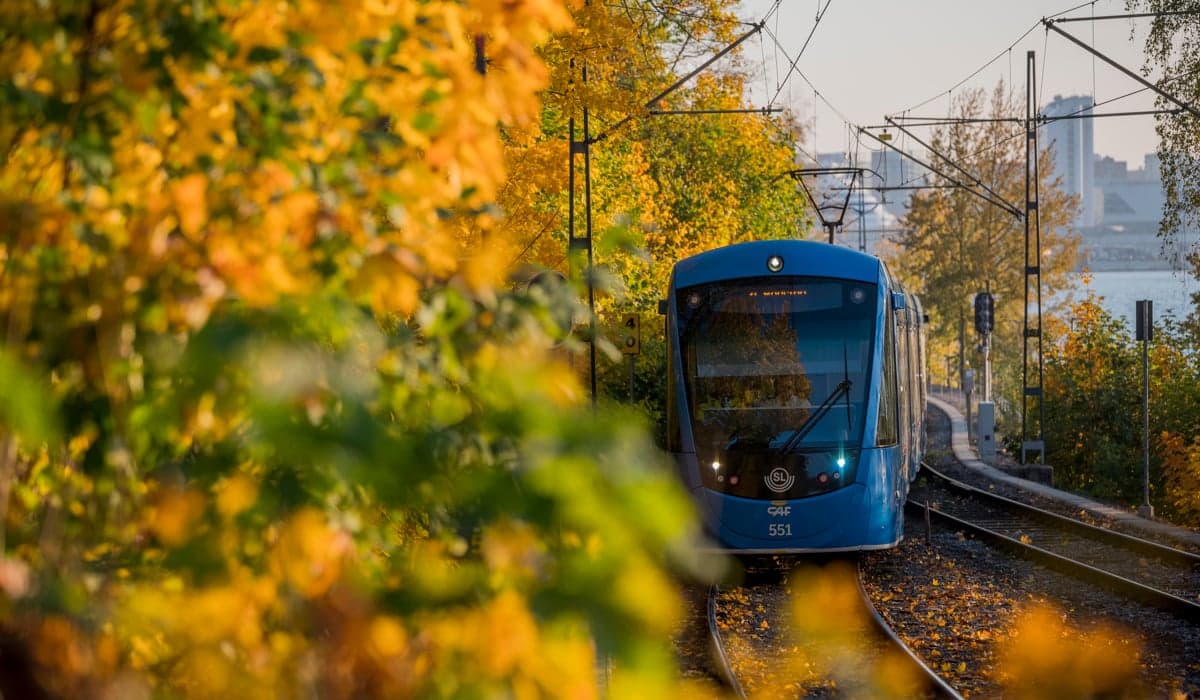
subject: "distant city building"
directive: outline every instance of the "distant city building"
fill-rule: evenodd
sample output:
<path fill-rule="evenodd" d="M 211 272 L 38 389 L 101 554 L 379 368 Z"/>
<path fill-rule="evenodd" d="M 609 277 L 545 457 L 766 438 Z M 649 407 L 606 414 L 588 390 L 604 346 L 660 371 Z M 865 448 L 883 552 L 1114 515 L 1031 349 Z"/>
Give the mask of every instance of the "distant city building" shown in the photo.
<path fill-rule="evenodd" d="M 1081 237 L 1084 267 L 1094 271 L 1167 269 L 1178 267 L 1187 250 L 1196 245 L 1197 235 L 1194 231 L 1182 232 L 1167 249 L 1157 236 L 1165 197 L 1161 181 L 1158 157 L 1147 153 L 1141 167 L 1131 170 L 1126 162 L 1096 154 L 1091 119 L 1061 119 L 1049 121 L 1039 138 L 1039 145 L 1052 148 L 1055 175 L 1059 176 L 1064 190 L 1079 197 L 1080 209 L 1072 227 Z M 1041 110 L 1044 117 L 1083 116 L 1091 113 L 1093 100 L 1091 96 L 1056 97 Z"/>
<path fill-rule="evenodd" d="M 1163 269 L 1179 267 L 1187 252 L 1195 247 L 1198 239 L 1196 231 L 1185 231 L 1174 237 L 1168 246 L 1157 236 L 1165 199 L 1157 154 L 1146 154 L 1141 168 L 1130 170 L 1126 163 L 1106 156 L 1098 157 L 1095 162 L 1096 187 L 1101 196 L 1101 216 L 1097 226 L 1081 230 L 1088 259 L 1085 264 L 1092 270 L 1121 269 Z"/>
<path fill-rule="evenodd" d="M 1089 116 L 1094 102 L 1092 96 L 1056 97 L 1041 110 L 1044 117 L 1061 117 L 1049 122 L 1039 137 L 1039 147 L 1051 149 L 1055 166 L 1055 173 L 1062 179 L 1062 186 L 1065 191 L 1079 197 L 1079 210 L 1074 227 L 1078 229 L 1096 226 L 1100 221 L 1101 209 L 1095 188 L 1095 160 L 1093 126 L 1092 120 L 1087 118 L 1068 118 Z"/>
<path fill-rule="evenodd" d="M 1140 169 L 1129 170 L 1126 161 L 1118 161 L 1105 155 L 1095 159 L 1095 184 L 1101 195 L 1101 216 L 1097 224 L 1109 227 L 1155 222 L 1160 219 L 1165 198 L 1161 184 L 1157 155 L 1147 154 Z"/>

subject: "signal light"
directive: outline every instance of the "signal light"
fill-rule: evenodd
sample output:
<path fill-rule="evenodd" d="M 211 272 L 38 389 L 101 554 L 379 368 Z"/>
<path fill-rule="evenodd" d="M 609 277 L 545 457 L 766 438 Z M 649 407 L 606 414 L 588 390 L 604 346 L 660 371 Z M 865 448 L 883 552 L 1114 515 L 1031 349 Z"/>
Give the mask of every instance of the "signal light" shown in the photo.
<path fill-rule="evenodd" d="M 974 299 L 974 316 L 975 328 L 980 335 L 985 335 L 993 331 L 994 326 L 994 301 L 992 295 L 987 292 L 979 292 Z"/>
<path fill-rule="evenodd" d="M 622 353 L 626 355 L 636 355 L 640 353 L 640 315 L 636 313 L 628 313 L 623 315 L 622 324 L 622 336 L 621 349 Z"/>

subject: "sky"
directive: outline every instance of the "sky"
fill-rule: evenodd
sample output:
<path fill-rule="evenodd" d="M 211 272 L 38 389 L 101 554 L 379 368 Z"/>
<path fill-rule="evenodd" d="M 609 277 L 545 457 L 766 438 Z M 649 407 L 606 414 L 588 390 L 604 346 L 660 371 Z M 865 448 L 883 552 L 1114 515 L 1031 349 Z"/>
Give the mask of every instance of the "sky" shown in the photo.
<path fill-rule="evenodd" d="M 781 0 L 781 8 L 766 21 L 768 30 L 744 43 L 744 59 L 757 74 L 751 88 L 755 106 L 782 105 L 794 108 L 810 131 L 804 149 L 819 152 L 844 152 L 852 146 L 847 125 L 881 125 L 885 116 L 907 111 L 914 116 L 944 117 L 954 96 L 969 88 L 993 89 L 1001 79 L 1014 84 L 1023 101 L 1027 51 L 1035 50 L 1039 92 L 1043 106 L 1057 95 L 1094 95 L 1097 104 L 1143 87 L 1064 37 L 1043 28 L 1039 19 L 1051 16 L 1082 17 L 1127 14 L 1123 0 L 1097 0 L 1093 3 L 1065 0 Z M 1140 73 L 1147 19 L 1067 22 L 1057 26 L 1124 66 Z M 1157 146 L 1153 116 L 1094 119 L 1095 152 L 1126 161 L 1132 170 Z M 1096 112 L 1153 109 L 1153 93 L 1146 91 L 1096 107 Z M 776 0 L 743 0 L 739 16 L 751 23 L 765 18 Z M 812 35 L 792 74 L 787 71 L 812 31 Z M 815 16 L 829 4 L 813 31 Z"/>

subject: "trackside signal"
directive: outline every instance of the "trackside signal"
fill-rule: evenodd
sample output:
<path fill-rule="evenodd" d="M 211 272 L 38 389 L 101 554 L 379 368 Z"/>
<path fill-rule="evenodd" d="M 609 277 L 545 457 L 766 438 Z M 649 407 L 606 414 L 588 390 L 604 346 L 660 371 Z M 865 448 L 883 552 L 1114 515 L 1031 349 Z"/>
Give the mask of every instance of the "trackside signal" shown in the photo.
<path fill-rule="evenodd" d="M 975 328 L 979 334 L 984 335 L 991 333 L 994 327 L 993 313 L 994 311 L 994 301 L 992 295 L 987 292 L 979 292 L 974 299 L 974 314 Z"/>
<path fill-rule="evenodd" d="M 1137 341 L 1153 341 L 1153 304 L 1152 300 L 1138 300 L 1135 307 L 1136 311 L 1135 332 Z"/>
<path fill-rule="evenodd" d="M 623 315 L 622 326 L 622 336 L 621 349 L 623 354 L 628 355 L 636 355 L 640 353 L 640 315 L 636 313 L 628 313 Z"/>

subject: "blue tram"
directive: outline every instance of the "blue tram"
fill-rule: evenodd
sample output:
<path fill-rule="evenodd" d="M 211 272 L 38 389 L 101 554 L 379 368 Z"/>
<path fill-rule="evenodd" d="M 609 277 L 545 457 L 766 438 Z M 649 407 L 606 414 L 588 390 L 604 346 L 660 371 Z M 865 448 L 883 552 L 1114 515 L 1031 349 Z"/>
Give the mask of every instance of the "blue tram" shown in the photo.
<path fill-rule="evenodd" d="M 748 554 L 857 551 L 893 547 L 903 538 L 903 506 L 924 450 L 924 319 L 917 297 L 905 293 L 877 257 L 822 243 L 790 240 L 741 243 L 699 254 L 676 263 L 665 303 L 668 375 L 668 443 L 680 476 L 698 504 L 706 528 L 722 548 Z"/>

